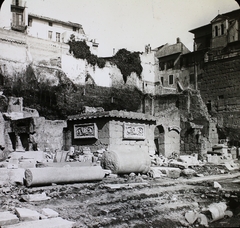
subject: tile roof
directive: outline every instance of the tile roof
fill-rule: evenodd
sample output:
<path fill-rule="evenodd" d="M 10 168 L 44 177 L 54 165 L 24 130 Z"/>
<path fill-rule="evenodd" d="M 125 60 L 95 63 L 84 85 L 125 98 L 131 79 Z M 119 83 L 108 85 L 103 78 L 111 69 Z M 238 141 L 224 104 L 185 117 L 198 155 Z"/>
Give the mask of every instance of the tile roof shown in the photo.
<path fill-rule="evenodd" d="M 156 118 L 153 116 L 148 114 L 133 112 L 122 111 L 112 110 L 113 111 L 109 111 L 90 113 L 85 113 L 74 115 L 68 116 L 68 120 L 71 121 L 77 120 L 92 119 L 103 118 L 110 117 L 115 118 L 130 119 L 137 120 L 152 121 L 156 121 Z"/>
<path fill-rule="evenodd" d="M 75 28 L 82 28 L 82 25 L 77 23 L 74 23 L 69 21 L 67 22 L 56 19 L 51 18 L 47 17 L 34 14 L 30 13 L 29 14 L 30 17 L 41 19 L 44 20 L 51 22 L 53 22 L 65 25 L 77 27 Z"/>

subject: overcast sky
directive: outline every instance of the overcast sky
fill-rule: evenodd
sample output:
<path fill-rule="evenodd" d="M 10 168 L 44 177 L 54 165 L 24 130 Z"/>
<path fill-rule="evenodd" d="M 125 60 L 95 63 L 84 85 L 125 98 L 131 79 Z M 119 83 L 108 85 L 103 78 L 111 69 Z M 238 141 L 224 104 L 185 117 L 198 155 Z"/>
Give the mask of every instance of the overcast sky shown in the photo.
<path fill-rule="evenodd" d="M 181 41 L 191 50 L 193 45 L 193 35 L 187 31 L 209 23 L 218 13 L 222 14 L 234 10 L 239 9 L 239 5 L 233 0 L 66 0 L 28 0 L 28 7 L 30 12 L 45 16 L 52 17 L 63 20 L 70 21 L 82 24 L 86 34 L 92 39 L 96 39 L 99 43 L 99 56 L 107 56 L 112 55 L 113 47 L 117 50 L 124 47 L 130 51 L 144 51 L 145 44 L 149 44 L 154 48 L 166 43 L 172 44 L 176 42 L 176 38 L 180 37 Z"/>

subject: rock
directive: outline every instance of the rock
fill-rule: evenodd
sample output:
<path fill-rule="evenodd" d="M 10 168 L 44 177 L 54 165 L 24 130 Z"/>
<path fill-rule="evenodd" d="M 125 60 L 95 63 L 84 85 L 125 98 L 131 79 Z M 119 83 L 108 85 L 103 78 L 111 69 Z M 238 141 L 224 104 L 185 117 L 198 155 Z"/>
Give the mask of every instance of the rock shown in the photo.
<path fill-rule="evenodd" d="M 194 176 L 196 173 L 196 171 L 192 169 L 188 168 L 183 170 L 182 169 L 181 173 L 183 176 L 190 177 Z"/>
<path fill-rule="evenodd" d="M 218 189 L 222 189 L 222 187 L 218 182 L 214 181 L 213 187 Z"/>
<path fill-rule="evenodd" d="M 164 175 L 163 174 L 159 169 L 159 167 L 150 167 L 150 169 L 148 173 L 149 176 L 153 178 L 160 178 Z"/>
<path fill-rule="evenodd" d="M 130 172 L 129 177 L 135 177 L 137 175 L 135 173 L 131 173 Z"/>
<path fill-rule="evenodd" d="M 50 199 L 50 197 L 47 197 L 45 192 L 44 192 L 40 194 L 35 194 L 29 195 L 31 194 L 27 195 L 23 195 L 22 198 L 24 200 L 27 202 L 31 202 L 42 201 Z"/>
<path fill-rule="evenodd" d="M 19 222 L 19 220 L 17 216 L 13 214 L 8 211 L 4 212 L 0 212 L 0 227 L 4 226 L 5 225 L 10 225 L 15 224 Z"/>
<path fill-rule="evenodd" d="M 180 177 L 181 170 L 179 168 L 167 167 L 158 167 L 158 168 L 163 174 L 167 174 L 167 177 L 173 178 L 175 179 L 179 177 Z"/>
<path fill-rule="evenodd" d="M 189 211 L 191 212 L 187 212 L 185 215 L 185 218 L 188 222 L 189 224 L 193 224 L 197 219 L 199 215 L 199 213 L 193 211 Z"/>
<path fill-rule="evenodd" d="M 111 178 L 117 178 L 119 176 L 116 174 L 110 174 L 106 177 Z"/>
<path fill-rule="evenodd" d="M 40 214 L 36 211 L 25 208 L 15 208 L 17 216 L 19 217 L 20 221 L 28 221 L 39 220 L 40 216 Z"/>
<path fill-rule="evenodd" d="M 49 208 L 43 208 L 41 211 L 41 213 L 49 218 L 54 218 L 59 216 L 59 213 Z"/>
<path fill-rule="evenodd" d="M 233 216 L 233 212 L 229 210 L 226 210 L 224 214 L 225 214 L 225 216 L 230 218 L 231 217 Z"/>
<path fill-rule="evenodd" d="M 207 215 L 201 214 L 200 213 L 198 217 L 198 221 L 200 224 L 201 225 L 205 226 L 203 227 L 208 227 L 209 225 L 208 224 L 208 220 L 206 216 Z"/>

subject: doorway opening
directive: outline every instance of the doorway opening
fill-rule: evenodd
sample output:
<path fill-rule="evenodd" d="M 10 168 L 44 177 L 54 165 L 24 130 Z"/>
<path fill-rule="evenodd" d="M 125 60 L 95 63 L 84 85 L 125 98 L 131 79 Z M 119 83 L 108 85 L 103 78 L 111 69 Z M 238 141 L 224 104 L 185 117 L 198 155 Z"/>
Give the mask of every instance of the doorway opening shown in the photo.
<path fill-rule="evenodd" d="M 165 133 L 164 129 L 162 125 L 159 125 L 155 127 L 154 134 L 154 140 L 156 151 L 155 153 L 158 155 L 165 155 Z"/>

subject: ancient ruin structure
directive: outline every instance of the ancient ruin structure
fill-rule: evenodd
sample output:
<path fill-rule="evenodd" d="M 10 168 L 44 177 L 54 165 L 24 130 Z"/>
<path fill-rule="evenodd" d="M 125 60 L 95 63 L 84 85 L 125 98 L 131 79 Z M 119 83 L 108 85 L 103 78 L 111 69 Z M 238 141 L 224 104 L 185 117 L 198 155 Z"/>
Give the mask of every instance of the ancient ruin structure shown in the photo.
<path fill-rule="evenodd" d="M 190 31 L 195 35 L 195 52 L 190 52 L 178 38 L 176 44 L 166 44 L 154 49 L 148 44 L 143 53 L 138 53 L 141 65 L 141 72 L 139 76 L 134 70 L 124 81 L 121 70 L 110 60 L 115 56 L 107 58 L 105 66 L 101 68 L 97 65 L 90 64 L 86 59 L 78 59 L 70 52 L 68 42 L 72 34 L 78 40 L 85 40 L 91 51 L 96 54 L 97 44 L 94 40 L 90 41 L 80 24 L 62 21 L 29 13 L 24 1 L 3 2 L 9 7 L 7 25 L 0 28 L 0 86 L 4 96 L 18 97 L 6 99 L 3 103 L 2 111 L 4 120 L 8 124 L 0 131 L 5 135 L 3 145 L 12 150 L 29 150 L 37 146 L 42 150 L 49 148 L 54 151 L 76 147 L 87 146 L 95 150 L 108 148 L 114 150 L 130 148 L 134 144 L 135 149 L 143 149 L 150 153 L 162 154 L 168 157 L 173 153 L 192 154 L 190 153 L 204 154 L 222 139 L 230 138 L 233 144 L 237 144 L 239 138 L 233 133 L 239 131 L 238 122 L 239 113 L 238 100 L 238 86 L 239 36 L 238 32 L 239 22 L 239 10 L 219 15 L 209 24 Z M 68 115 L 67 110 L 73 111 L 74 117 L 68 117 L 67 124 L 65 119 L 52 121 L 40 116 L 35 107 L 46 106 L 38 111 L 54 107 L 66 108 L 61 116 Z M 128 124 L 136 130 L 142 123 L 147 133 L 144 139 L 125 139 L 124 132 Z M 95 113 L 82 113 L 82 106 L 104 106 L 106 111 L 99 110 Z M 77 132 L 81 132 L 85 129 L 93 129 L 94 136 L 84 138 L 76 136 Z M 22 93 L 25 100 L 31 108 L 23 107 L 23 101 L 20 97 Z M 119 130 L 115 129 L 114 125 L 119 125 Z M 50 112 L 49 116 L 54 119 L 54 115 Z M 42 34 L 37 32 L 41 26 Z M 112 138 L 117 137 L 117 144 Z M 151 116 L 150 119 L 144 115 Z"/>

